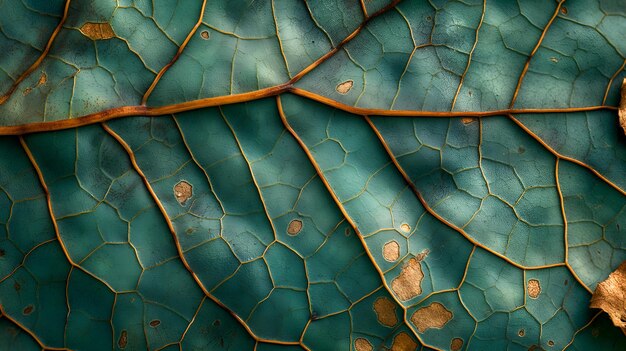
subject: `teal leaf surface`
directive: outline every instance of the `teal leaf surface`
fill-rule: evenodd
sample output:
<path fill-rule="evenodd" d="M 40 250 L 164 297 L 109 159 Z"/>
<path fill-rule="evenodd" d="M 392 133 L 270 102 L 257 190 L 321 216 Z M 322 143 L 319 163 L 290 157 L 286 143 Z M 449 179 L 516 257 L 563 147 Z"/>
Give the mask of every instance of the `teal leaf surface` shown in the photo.
<path fill-rule="evenodd" d="M 626 338 L 604 313 L 587 307 L 595 288 L 626 259 L 626 139 L 618 121 L 621 85 L 626 75 L 626 4 L 621 0 L 514 1 L 322 0 L 89 0 L 0 0 L 0 265 L 0 350 L 254 350 L 258 351 L 333 350 L 625 350 Z"/>

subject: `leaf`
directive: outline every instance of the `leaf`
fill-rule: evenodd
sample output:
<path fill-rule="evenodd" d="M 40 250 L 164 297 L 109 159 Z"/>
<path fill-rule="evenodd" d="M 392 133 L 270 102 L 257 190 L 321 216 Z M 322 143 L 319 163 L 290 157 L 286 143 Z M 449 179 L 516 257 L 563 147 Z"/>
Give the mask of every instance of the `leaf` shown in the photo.
<path fill-rule="evenodd" d="M 619 0 L 575 0 L 546 2 L 374 0 L 98 1 L 0 2 L 0 47 L 8 54 L 0 58 L 0 297 L 0 349 L 143 350 L 485 350 L 623 350 L 626 339 L 605 314 L 592 309 L 611 274 L 626 258 L 626 140 L 620 128 L 620 86 L 626 74 L 626 10 Z"/>

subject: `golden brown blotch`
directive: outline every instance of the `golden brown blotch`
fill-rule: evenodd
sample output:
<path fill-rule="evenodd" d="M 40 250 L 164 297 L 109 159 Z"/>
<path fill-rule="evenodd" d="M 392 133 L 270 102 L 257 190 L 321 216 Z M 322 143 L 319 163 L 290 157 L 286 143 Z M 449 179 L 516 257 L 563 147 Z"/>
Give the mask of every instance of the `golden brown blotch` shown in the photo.
<path fill-rule="evenodd" d="M 430 305 L 416 310 L 411 317 L 411 320 L 421 334 L 427 330 L 427 329 L 434 328 L 440 329 L 453 318 L 452 312 L 448 310 L 440 302 L 435 302 Z"/>
<path fill-rule="evenodd" d="M 120 349 L 124 349 L 127 345 L 127 332 L 126 330 L 122 330 L 118 341 L 118 345 Z"/>
<path fill-rule="evenodd" d="M 394 326 L 398 323 L 398 319 L 396 313 L 396 307 L 395 303 L 386 297 L 381 297 L 376 299 L 373 305 L 373 308 L 376 314 L 379 323 L 385 326 L 390 327 Z"/>
<path fill-rule="evenodd" d="M 25 307 L 22 312 L 24 315 L 28 315 L 32 313 L 34 309 L 34 307 L 33 305 L 29 305 Z"/>
<path fill-rule="evenodd" d="M 114 38 L 115 34 L 110 24 L 108 23 L 95 23 L 87 22 L 80 27 L 80 32 L 84 35 L 88 37 L 93 40 L 104 40 Z"/>
<path fill-rule="evenodd" d="M 424 275 L 421 266 L 421 262 L 425 257 L 429 251 L 424 251 L 417 256 L 412 258 L 403 266 L 399 275 L 393 279 L 391 285 L 392 289 L 401 301 L 407 301 L 421 294 L 422 293 L 421 284 Z"/>
<path fill-rule="evenodd" d="M 524 329 L 520 329 L 518 332 L 518 336 L 523 337 L 525 336 L 525 331 Z"/>
<path fill-rule="evenodd" d="M 161 321 L 159 320 L 153 320 L 149 322 L 149 325 L 152 327 L 156 327 L 160 325 Z"/>
<path fill-rule="evenodd" d="M 619 103 L 619 108 L 617 112 L 619 116 L 619 123 L 622 127 L 623 130 L 624 128 L 624 132 L 626 135 L 626 79 L 625 77 L 623 82 L 622 80 L 621 97 Z"/>
<path fill-rule="evenodd" d="M 551 347 L 555 345 L 553 344 L 555 344 L 553 340 L 549 340 L 547 343 L 549 347 L 550 346 Z"/>
<path fill-rule="evenodd" d="M 37 83 L 38 87 L 40 85 L 46 84 L 47 80 L 47 75 L 46 73 L 42 71 L 42 72 L 39 79 Z"/>
<path fill-rule="evenodd" d="M 400 247 L 397 241 L 393 240 L 384 244 L 383 249 L 383 257 L 386 261 L 393 262 L 394 262 L 399 259 L 400 255 Z"/>
<path fill-rule="evenodd" d="M 175 196 L 180 205 L 185 205 L 188 199 L 192 197 L 193 195 L 193 187 L 191 184 L 184 180 L 182 180 L 175 185 L 173 189 L 174 193 Z"/>
<path fill-rule="evenodd" d="M 352 89 L 354 83 L 352 80 L 348 80 L 346 81 L 341 83 L 337 85 L 336 90 L 339 94 L 345 95 L 346 94 Z"/>
<path fill-rule="evenodd" d="M 372 345 L 367 339 L 363 338 L 357 338 L 355 341 L 354 345 L 356 351 L 373 351 L 373 347 Z"/>
<path fill-rule="evenodd" d="M 461 338 L 453 338 L 451 342 L 450 347 L 451 351 L 457 351 L 461 350 L 462 347 L 464 342 Z"/>
<path fill-rule="evenodd" d="M 303 227 L 303 223 L 302 221 L 298 219 L 295 219 L 291 221 L 288 226 L 287 231 L 288 234 L 294 236 L 298 234 L 302 229 Z"/>
<path fill-rule="evenodd" d="M 201 38 L 207 40 L 210 38 L 210 35 L 208 31 L 206 30 L 205 30 L 200 33 Z"/>
<path fill-rule="evenodd" d="M 409 233 L 411 229 L 410 225 L 409 225 L 405 223 L 403 223 L 400 227 L 403 232 L 408 233 Z"/>
<path fill-rule="evenodd" d="M 567 15 L 568 13 L 568 9 L 564 6 L 562 6 L 560 10 L 560 11 L 563 15 Z"/>
<path fill-rule="evenodd" d="M 591 299 L 590 308 L 595 308 L 600 309 L 607 313 L 615 326 L 621 328 L 622 332 L 626 335 L 626 260 L 616 270 L 611 273 L 607 279 L 599 283 L 596 288 Z"/>
<path fill-rule="evenodd" d="M 463 117 L 461 120 L 463 124 L 467 125 L 473 123 L 476 119 L 477 118 L 469 117 Z"/>
<path fill-rule="evenodd" d="M 539 280 L 535 279 L 529 279 L 527 283 L 527 291 L 529 296 L 534 299 L 538 297 L 540 295 L 541 291 L 541 286 Z"/>
<path fill-rule="evenodd" d="M 415 351 L 419 345 L 405 332 L 401 332 L 394 337 L 392 345 L 390 351 Z"/>
<path fill-rule="evenodd" d="M 350 228 L 346 228 L 344 232 L 345 236 L 350 236 L 351 233 L 351 229 Z"/>

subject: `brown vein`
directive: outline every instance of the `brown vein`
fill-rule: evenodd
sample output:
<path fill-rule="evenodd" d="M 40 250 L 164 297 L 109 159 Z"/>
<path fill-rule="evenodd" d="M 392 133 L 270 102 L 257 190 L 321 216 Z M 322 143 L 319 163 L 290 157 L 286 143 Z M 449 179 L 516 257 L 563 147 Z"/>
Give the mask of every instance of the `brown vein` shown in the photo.
<path fill-rule="evenodd" d="M 542 139 L 525 125 L 511 114 L 508 114 L 509 119 L 521 128 L 521 129 L 538 142 L 547 150 L 551 153 L 556 157 L 576 164 L 586 169 L 591 172 L 607 184 L 626 197 L 626 191 L 622 189 L 617 185 L 601 174 L 592 167 L 585 163 L 579 160 L 562 154 L 557 151 L 549 145 Z"/>
<path fill-rule="evenodd" d="M 241 154 L 245 161 L 251 176 L 254 185 L 256 189 L 264 211 L 272 229 L 274 237 L 274 241 L 278 240 L 274 224 L 268 211 L 267 206 L 264 199 L 262 195 L 261 189 L 259 186 L 253 171 L 251 163 L 247 157 L 235 132 L 232 126 L 226 117 L 222 109 L 220 107 L 219 111 L 222 118 L 230 130 Z"/>
<path fill-rule="evenodd" d="M 36 173 L 40 183 L 45 195 L 47 206 L 48 212 L 54 229 L 55 235 L 68 262 L 74 267 L 78 268 L 82 270 L 82 267 L 75 263 L 72 258 L 71 258 L 63 240 L 61 238 L 56 218 L 53 211 L 51 197 L 50 192 L 44 179 L 43 174 L 32 153 L 23 137 L 19 136 L 19 141 L 22 147 L 34 169 Z"/>
<path fill-rule="evenodd" d="M 483 0 L 482 12 L 480 20 L 475 33 L 475 40 L 473 45 L 470 51 L 466 67 L 462 75 L 456 92 L 452 101 L 451 110 L 454 110 L 455 104 L 463 84 L 466 75 L 469 70 L 471 63 L 473 54 L 478 43 L 479 37 L 479 32 L 483 22 L 486 10 L 486 0 Z"/>
<path fill-rule="evenodd" d="M 43 350 L 71 350 L 67 348 L 62 348 L 52 347 L 46 346 L 31 330 L 9 315 L 6 312 L 0 303 L 0 318 L 4 317 L 18 328 L 29 335 Z"/>
<path fill-rule="evenodd" d="M 137 163 L 134 153 L 125 140 L 109 127 L 106 123 L 101 123 L 102 128 L 118 142 L 126 152 L 136 173 L 138 174 L 156 205 L 161 213 L 172 236 L 179 257 L 184 266 L 207 297 L 232 316 L 248 333 L 254 340 L 267 343 L 285 345 L 300 345 L 296 342 L 286 342 L 275 340 L 271 340 L 258 337 L 240 317 L 226 306 L 216 297 L 210 293 L 190 266 L 187 261 L 184 255 L 179 241 L 172 223 L 164 207 L 156 194 L 147 178 Z"/>
<path fill-rule="evenodd" d="M 623 71 L 626 66 L 626 58 L 619 68 L 613 75 L 610 79 L 605 90 L 605 91 L 602 102 L 603 106 L 605 104 L 613 82 L 618 75 Z"/>
<path fill-rule="evenodd" d="M 292 136 L 300 146 L 314 168 L 317 174 L 345 219 L 350 225 L 355 232 L 355 234 L 360 241 L 367 256 L 379 275 L 383 286 L 384 286 L 396 303 L 403 311 L 403 316 L 404 322 L 409 328 L 422 345 L 439 350 L 438 348 L 429 345 L 424 342 L 407 319 L 408 311 L 406 307 L 400 302 L 387 283 L 383 272 L 380 267 L 376 264 L 375 259 L 370 251 L 364 238 L 353 219 L 349 215 L 327 180 L 321 168 L 304 142 L 292 127 L 288 121 L 283 109 L 280 96 L 276 96 L 277 105 L 280 118 L 285 128 Z"/>
<path fill-rule="evenodd" d="M 167 64 L 160 70 L 148 89 L 143 96 L 141 101 L 141 105 L 145 105 L 149 96 L 155 88 L 159 81 L 169 68 L 176 62 L 191 39 L 201 24 L 203 19 L 207 0 L 203 0 L 202 7 L 201 5 L 200 15 L 198 20 L 183 42 L 179 47 L 175 55 L 168 64 Z"/>
<path fill-rule="evenodd" d="M 10 126 L 0 126 L 0 135 L 22 135 L 32 133 L 69 129 L 125 117 L 136 116 L 158 117 L 198 109 L 245 102 L 278 95 L 284 93 L 292 93 L 347 112 L 359 115 L 370 115 L 404 117 L 487 117 L 511 114 L 584 112 L 602 110 L 617 110 L 616 106 L 596 106 L 561 108 L 532 109 L 509 109 L 485 111 L 431 111 L 375 109 L 350 106 L 303 89 L 293 87 L 290 83 L 284 84 L 245 93 L 207 98 L 157 107 L 147 107 L 142 105 L 132 106 L 126 106 L 114 108 L 76 118 L 45 122 L 36 122 Z"/>
<path fill-rule="evenodd" d="M 71 0 L 66 0 L 63 12 L 62 17 L 59 23 L 52 33 L 42 53 L 37 59 L 27 70 L 23 72 L 4 95 L 0 97 L 0 105 L 6 102 L 11 96 L 19 84 L 41 65 L 44 59 L 47 55 L 55 39 L 61 30 L 68 16 L 69 7 Z"/>
<path fill-rule="evenodd" d="M 556 18 L 559 13 L 562 6 L 565 0 L 560 0 L 552 16 L 544 28 L 540 37 L 534 48 L 528 57 L 519 78 L 510 103 L 509 108 L 513 108 L 519 92 L 521 86 L 529 67 L 531 61 L 533 57 L 538 50 L 541 45 L 544 38 L 548 30 Z"/>
<path fill-rule="evenodd" d="M 364 116 L 366 121 L 379 140 L 384 149 L 394 165 L 418 199 L 426 211 L 441 222 L 459 233 L 474 245 L 481 248 L 502 259 L 512 265 L 520 269 L 533 270 L 555 267 L 564 266 L 564 262 L 552 264 L 536 266 L 525 266 L 520 264 L 480 243 L 473 238 L 462 229 L 444 218 L 432 209 L 410 178 L 406 172 L 395 157 L 393 153 L 382 135 L 368 116 Z"/>

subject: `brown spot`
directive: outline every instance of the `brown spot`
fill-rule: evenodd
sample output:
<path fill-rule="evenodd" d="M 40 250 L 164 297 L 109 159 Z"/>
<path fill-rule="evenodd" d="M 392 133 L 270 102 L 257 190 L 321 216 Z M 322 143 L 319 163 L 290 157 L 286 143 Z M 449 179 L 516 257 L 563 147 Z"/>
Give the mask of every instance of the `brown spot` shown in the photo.
<path fill-rule="evenodd" d="M 201 38 L 207 40 L 210 38 L 210 35 L 208 31 L 205 30 L 200 33 Z"/>
<path fill-rule="evenodd" d="M 42 71 L 42 72 L 39 79 L 37 83 L 38 86 L 45 84 L 46 84 L 47 80 L 47 75 L 46 73 Z"/>
<path fill-rule="evenodd" d="M 193 195 L 193 187 L 191 184 L 184 180 L 182 180 L 175 185 L 173 189 L 175 197 L 181 206 L 184 206 L 188 199 L 192 197 Z"/>
<path fill-rule="evenodd" d="M 411 320 L 421 334 L 428 329 L 433 328 L 441 329 L 454 315 L 439 302 L 435 302 L 430 305 L 419 309 L 412 314 Z"/>
<path fill-rule="evenodd" d="M 7 252 L 3 249 L 0 249 L 0 257 L 4 257 L 6 253 Z"/>
<path fill-rule="evenodd" d="M 403 267 L 398 277 L 394 278 L 391 284 L 392 285 L 392 289 L 401 301 L 407 301 L 421 294 L 422 291 L 421 286 L 421 282 L 424 276 L 421 266 L 421 261 L 424 259 L 428 252 L 426 251 L 421 253 L 417 256 L 410 259 Z"/>
<path fill-rule="evenodd" d="M 123 349 L 126 347 L 127 343 L 127 331 L 122 329 L 118 343 L 119 348 Z"/>
<path fill-rule="evenodd" d="M 400 247 L 397 241 L 393 240 L 388 242 L 384 244 L 383 249 L 383 256 L 385 260 L 390 262 L 394 262 L 398 260 L 400 255 Z"/>
<path fill-rule="evenodd" d="M 217 327 L 221 325 L 221 321 L 218 319 L 216 319 L 212 324 L 212 325 Z"/>
<path fill-rule="evenodd" d="M 392 345 L 390 351 L 415 351 L 419 345 L 405 332 L 401 332 L 394 337 Z"/>
<path fill-rule="evenodd" d="M 596 288 L 591 299 L 590 308 L 595 308 L 600 309 L 607 313 L 615 326 L 621 328 L 622 332 L 626 335 L 626 260 L 618 268 L 609 275 L 607 279 L 599 283 Z"/>
<path fill-rule="evenodd" d="M 617 112 L 619 115 L 619 123 L 622 127 L 623 130 L 624 128 L 624 132 L 626 135 L 626 78 L 624 78 L 624 81 L 622 81 L 621 97 L 619 103 L 619 109 Z"/>
<path fill-rule="evenodd" d="M 161 321 L 159 320 L 153 320 L 149 322 L 149 325 L 152 327 L 156 327 L 160 325 L 161 323 Z"/>
<path fill-rule="evenodd" d="M 34 309 L 34 306 L 33 305 L 29 305 L 27 306 L 23 309 L 23 313 L 24 315 L 28 315 L 32 313 Z"/>
<path fill-rule="evenodd" d="M 372 345 L 367 339 L 363 338 L 357 338 L 354 343 L 355 349 L 357 351 L 373 351 L 373 347 Z"/>
<path fill-rule="evenodd" d="M 396 307 L 395 303 L 388 298 L 384 297 L 379 297 L 381 298 L 376 299 L 373 305 L 373 308 L 376 314 L 379 323 L 385 326 L 389 327 L 393 327 L 398 323 L 398 319 L 396 313 Z"/>
<path fill-rule="evenodd" d="M 23 95 L 26 96 L 32 92 L 32 88 L 30 87 L 27 87 L 25 90 L 24 88 Z"/>
<path fill-rule="evenodd" d="M 21 290 L 21 286 L 20 284 L 16 282 L 14 285 L 14 289 L 17 291 L 20 291 Z"/>
<path fill-rule="evenodd" d="M 352 80 L 348 80 L 346 81 L 341 83 L 337 85 L 336 90 L 339 94 L 345 95 L 346 94 L 352 89 L 354 83 Z"/>
<path fill-rule="evenodd" d="M 101 40 L 110 39 L 116 36 L 110 24 L 108 23 L 91 23 L 89 22 L 82 25 L 80 29 L 81 33 L 86 36 L 93 40 Z"/>
<path fill-rule="evenodd" d="M 539 280 L 535 279 L 529 279 L 527 283 L 527 291 L 529 296 L 534 299 L 538 297 L 540 295 L 541 291 L 541 286 Z"/>
<path fill-rule="evenodd" d="M 555 341 L 550 340 L 547 342 L 548 346 L 552 347 L 552 345 L 553 347 L 555 343 L 553 342 Z"/>
<path fill-rule="evenodd" d="M 303 227 L 303 223 L 302 221 L 298 219 L 295 219 L 291 221 L 288 226 L 287 231 L 288 234 L 293 236 L 298 234 L 302 229 Z"/>
<path fill-rule="evenodd" d="M 453 351 L 457 351 L 461 349 L 463 345 L 464 341 L 460 338 L 453 338 L 450 345 L 450 350 Z"/>
<path fill-rule="evenodd" d="M 529 351 L 541 351 L 543 350 L 540 346 L 536 345 L 531 345 L 528 350 Z"/>
<path fill-rule="evenodd" d="M 351 232 L 350 228 L 346 228 L 344 232 L 345 236 L 350 236 Z"/>
<path fill-rule="evenodd" d="M 411 229 L 410 225 L 409 225 L 405 223 L 403 223 L 400 227 L 403 232 L 408 233 L 409 233 Z"/>
<path fill-rule="evenodd" d="M 567 15 L 568 13 L 568 9 L 564 6 L 562 6 L 560 10 L 560 11 L 563 15 Z"/>
<path fill-rule="evenodd" d="M 467 125 L 473 123 L 476 119 L 477 118 L 469 117 L 463 117 L 461 120 L 463 124 Z"/>
<path fill-rule="evenodd" d="M 525 331 L 524 329 L 520 329 L 518 332 L 518 336 L 520 337 L 524 337 L 525 335 Z"/>

